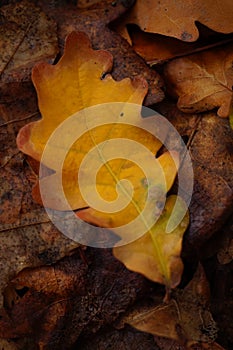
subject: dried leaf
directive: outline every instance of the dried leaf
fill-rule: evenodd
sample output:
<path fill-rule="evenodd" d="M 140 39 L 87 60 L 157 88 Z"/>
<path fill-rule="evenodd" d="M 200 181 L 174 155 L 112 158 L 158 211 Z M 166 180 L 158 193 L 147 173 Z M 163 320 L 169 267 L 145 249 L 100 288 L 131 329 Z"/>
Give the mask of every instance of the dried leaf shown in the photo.
<path fill-rule="evenodd" d="M 56 23 L 44 14 L 39 7 L 37 7 L 29 1 L 24 0 L 19 2 L 0 7 L 0 16 L 2 22 L 0 28 L 0 54 L 1 58 L 0 65 L 0 71 L 1 81 L 8 82 L 30 80 L 31 69 L 36 63 L 42 60 L 46 60 L 52 63 L 58 52 L 58 47 L 56 31 Z"/>
<path fill-rule="evenodd" d="M 187 114 L 183 113 L 172 103 L 162 103 L 159 110 L 176 128 L 182 137 L 186 140 L 192 160 L 192 164 L 194 172 L 194 186 L 191 203 L 189 207 L 190 219 L 190 225 L 185 235 L 183 246 L 183 252 L 189 260 L 191 256 L 200 254 L 200 250 L 204 243 L 215 233 L 222 228 L 227 218 L 231 218 L 233 213 L 233 132 L 230 127 L 228 120 L 222 118 L 218 118 L 214 112 L 204 114 L 200 116 L 196 115 L 190 115 L 187 119 Z M 202 254 L 206 254 L 206 250 L 202 249 Z"/>
<path fill-rule="evenodd" d="M 182 290 L 177 289 L 173 291 L 171 300 L 166 304 L 165 303 L 152 307 L 140 308 L 135 310 L 130 314 L 122 319 L 123 321 L 142 331 L 148 332 L 157 336 L 160 336 L 176 340 L 182 345 L 194 344 L 192 342 L 212 342 L 215 340 L 217 333 L 216 325 L 214 321 L 207 305 L 206 294 L 206 279 L 203 270 L 200 266 L 192 281 Z M 198 279 L 202 276 L 201 280 Z"/>
<path fill-rule="evenodd" d="M 152 335 L 145 333 L 136 330 L 131 327 L 128 327 L 121 330 L 111 329 L 111 328 L 100 333 L 98 333 L 92 337 L 87 337 L 80 343 L 80 349 L 85 350 L 90 350 L 88 349 L 97 350 L 108 350 L 109 348 L 112 350 L 161 350 L 157 347 Z"/>
<path fill-rule="evenodd" d="M 190 43 L 189 41 L 188 43 L 174 38 L 157 34 L 143 32 L 141 29 L 134 25 L 131 25 L 128 29 L 132 46 L 132 47 L 140 56 L 144 58 L 149 65 L 154 65 L 163 63 L 166 61 L 171 59 L 185 56 L 199 52 L 215 47 L 220 46 L 229 42 L 232 42 L 233 38 L 232 34 L 226 35 L 214 32 L 205 27 L 201 27 L 200 31 L 200 36 L 197 41 Z"/>
<path fill-rule="evenodd" d="M 82 261 L 79 254 L 75 254 L 62 260 L 51 266 L 43 266 L 36 268 L 28 268 L 19 273 L 9 284 L 4 292 L 4 308 L 0 308 L 0 336 L 22 340 L 26 336 L 31 339 L 33 346 L 29 349 L 37 349 L 38 344 L 45 350 L 52 350 L 72 347 L 77 340 L 81 333 L 85 335 L 95 334 L 102 327 L 111 326 L 114 322 L 138 297 L 146 294 L 148 290 L 148 282 L 141 276 L 124 269 L 118 261 L 114 258 L 109 250 L 86 249 L 85 253 L 89 266 Z M 80 340 L 77 345 L 80 346 Z"/>
<path fill-rule="evenodd" d="M 0 218 L 0 235 L 1 239 L 0 254 L 1 258 L 0 263 L 0 307 L 2 307 L 3 301 L 3 290 L 12 278 L 25 267 L 30 267 L 53 263 L 68 254 L 79 245 L 61 234 L 51 223 L 44 209 L 33 201 L 31 194 L 31 188 L 36 181 L 37 177 L 28 164 L 25 158 L 16 147 L 15 140 L 19 128 L 29 120 L 34 120 L 38 118 L 36 97 L 30 83 L 20 83 L 22 84 L 10 83 L 11 91 L 8 90 L 8 83 L 0 87 L 1 98 L 0 109 L 0 165 L 1 169 L 0 186 L 0 201 L 1 205 Z"/>
<path fill-rule="evenodd" d="M 99 3 L 101 1 L 99 0 L 78 0 L 77 5 L 78 8 L 87 8 L 94 5 L 95 4 Z"/>
<path fill-rule="evenodd" d="M 172 94 L 178 96 L 178 108 L 187 113 L 202 112 L 218 107 L 218 115 L 221 117 L 228 117 L 229 115 L 232 96 L 233 76 L 232 61 L 233 63 L 233 44 L 226 45 L 227 46 L 210 50 L 183 58 L 176 59 L 166 65 L 165 70 L 165 75 L 167 82 L 167 86 Z"/>
<path fill-rule="evenodd" d="M 171 36 L 184 41 L 193 41 L 197 40 L 199 34 L 196 26 L 196 22 L 199 22 L 212 29 L 218 32 L 225 33 L 229 33 L 233 32 L 232 18 L 233 12 L 233 8 L 231 0 L 218 1 L 214 3 L 210 0 L 203 1 L 199 0 L 192 0 L 188 2 L 181 0 L 174 2 L 167 0 L 160 2 L 156 0 L 150 0 L 146 1 L 138 0 L 135 5 L 121 24 L 122 31 L 126 37 L 127 35 L 124 25 L 131 23 L 137 24 L 143 31 L 162 34 L 167 36 Z"/>
<path fill-rule="evenodd" d="M 160 349 L 161 350 L 168 350 L 166 349 L 173 350 L 225 350 L 225 349 L 215 342 L 213 343 L 209 343 L 197 342 L 199 343 L 194 342 L 194 343 L 187 347 L 186 345 L 180 345 L 177 341 L 166 338 L 155 336 L 154 338 Z"/>
<path fill-rule="evenodd" d="M 225 237 L 224 241 L 223 242 L 223 246 L 219 251 L 217 255 L 218 260 L 220 264 L 226 264 L 230 263 L 233 259 L 233 241 L 232 234 L 230 235 Z"/>
<path fill-rule="evenodd" d="M 13 341 L 9 341 L 5 339 L 0 339 L 0 345 L 1 349 L 6 350 L 19 350 L 19 348 L 15 342 Z"/>

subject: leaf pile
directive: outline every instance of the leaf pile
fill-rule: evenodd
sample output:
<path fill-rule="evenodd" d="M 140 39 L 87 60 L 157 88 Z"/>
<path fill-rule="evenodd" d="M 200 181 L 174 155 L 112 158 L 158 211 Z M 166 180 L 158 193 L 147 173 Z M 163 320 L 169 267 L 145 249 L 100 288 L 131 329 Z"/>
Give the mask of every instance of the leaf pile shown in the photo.
<path fill-rule="evenodd" d="M 189 4 L 181 0 L 176 2 L 91 0 L 67 1 L 18 1 L 4 0 L 0 6 L 1 27 L 0 32 L 0 163 L 0 228 L 1 242 L 0 257 L 0 347 L 9 350 L 61 349 L 126 350 L 232 350 L 232 304 L 233 172 L 233 118 L 231 113 L 233 64 L 232 27 L 233 4 L 230 0 L 219 2 L 192 0 Z M 165 175 L 162 197 L 167 199 L 162 214 L 155 202 L 151 201 L 151 215 L 161 214 L 158 222 L 136 241 L 110 250 L 82 247 L 59 232 L 50 221 L 41 203 L 38 181 L 39 163 L 46 142 L 58 125 L 79 110 L 100 103 L 116 101 L 130 102 L 152 106 L 174 125 L 186 143 L 191 156 L 194 173 L 194 188 L 188 216 L 169 234 L 164 234 L 175 200 L 184 211 L 184 202 L 175 195 L 178 184 L 175 178 L 178 166 L 182 169 L 182 159 L 179 155 L 180 147 L 177 143 L 169 145 L 172 153 L 162 149 L 160 141 L 135 127 L 98 127 L 93 132 L 88 129 L 84 136 L 74 144 L 65 160 L 63 172 L 63 185 L 71 206 L 82 220 L 110 229 L 113 236 L 115 226 L 127 223 L 138 215 L 134 203 L 144 204 L 148 189 L 142 180 L 144 173 L 131 162 L 111 161 L 99 171 L 97 179 L 98 192 L 108 201 L 116 199 L 116 188 L 108 169 L 117 174 L 116 180 L 128 178 L 134 185 L 134 200 L 125 211 L 110 215 L 87 206 L 72 175 L 73 168 L 78 169 L 83 156 L 95 143 L 126 136 L 145 145 L 155 156 L 154 161 L 162 167 Z M 47 200 L 51 207 L 61 211 L 61 193 L 57 192 L 57 149 L 53 149 L 51 159 L 46 165 L 41 181 L 51 188 Z M 77 230 L 84 235 L 88 234 L 87 226 L 81 220 Z M 138 109 L 134 121 L 139 127 L 143 121 Z M 131 114 L 127 109 L 124 118 Z M 30 76 L 32 72 L 33 88 Z"/>
<path fill-rule="evenodd" d="M 172 60 L 165 67 L 165 83 L 171 95 L 178 98 L 178 108 L 187 113 L 197 113 L 219 108 L 218 113 L 220 117 L 229 117 L 232 95 L 232 80 L 233 72 L 232 68 L 233 58 L 232 33 L 232 19 L 233 12 L 232 3 L 227 0 L 223 2 L 213 4 L 208 1 L 204 3 L 198 0 L 194 0 L 187 4 L 181 0 L 173 4 L 169 1 L 162 3 L 152 0 L 146 2 L 138 0 L 133 8 L 116 27 L 116 30 L 126 38 L 137 52 L 151 64 L 159 63 L 180 56 L 188 56 Z M 126 25 L 135 24 L 141 28 L 133 27 L 128 33 Z M 225 36 L 216 34 L 215 32 L 229 34 Z M 149 10 L 150 16 L 146 16 Z M 214 47 L 220 45 L 219 49 Z M 190 15 L 190 5 L 192 10 Z M 222 45 L 229 42 L 226 46 Z M 192 80 L 195 75 L 195 81 Z"/>
<path fill-rule="evenodd" d="M 75 112 L 99 103 L 114 102 L 120 102 L 141 103 L 146 92 L 146 82 L 138 79 L 132 82 L 128 78 L 116 83 L 109 74 L 101 80 L 103 74 L 111 69 L 111 55 L 105 51 L 95 51 L 90 48 L 90 43 L 85 34 L 73 32 L 68 36 L 63 57 L 55 67 L 43 63 L 36 66 L 33 70 L 32 78 L 37 90 L 40 110 L 43 116 L 42 120 L 28 124 L 20 130 L 17 139 L 18 148 L 35 159 L 39 161 L 47 141 L 52 133 L 59 124 Z M 164 215 L 151 229 L 146 227 L 148 232 L 143 238 L 123 247 L 115 248 L 114 253 L 116 257 L 125 263 L 128 268 L 141 273 L 153 280 L 164 284 L 169 288 L 174 287 L 180 283 L 183 266 L 179 256 L 181 249 L 182 236 L 188 224 L 187 216 L 171 234 L 166 234 L 166 226 L 176 201 L 176 196 L 169 199 L 164 210 Z M 62 170 L 63 178 L 63 189 L 72 209 L 81 209 L 88 206 L 82 196 L 74 175 L 79 167 L 89 149 L 99 143 L 104 142 L 108 148 L 108 141 L 115 138 L 122 138 L 126 136 L 132 140 L 140 142 L 155 155 L 161 145 L 160 141 L 149 135 L 142 129 L 143 125 L 142 118 L 134 115 L 134 124 L 141 129 L 121 123 L 117 127 L 113 124 L 104 125 L 104 114 L 102 124 L 93 131 L 87 128 L 88 121 L 86 116 L 79 124 L 80 129 L 83 124 L 86 131 L 73 145 L 61 169 L 56 165 L 60 144 L 51 148 L 50 156 L 45 165 L 56 172 L 56 174 L 45 177 L 41 180 L 50 190 L 56 185 L 57 172 Z M 140 215 L 147 200 L 147 189 L 141 185 L 144 178 L 138 167 L 129 160 L 115 159 L 99 170 L 96 179 L 96 186 L 101 197 L 110 202 L 115 196 L 115 181 L 127 178 L 134 185 L 134 194 L 132 200 L 125 209 L 119 212 L 105 213 L 91 208 L 80 211 L 77 215 L 84 220 L 100 226 L 112 228 L 126 224 Z M 168 152 L 158 158 L 158 162 L 163 167 L 166 180 L 166 187 L 163 191 L 169 191 L 176 175 L 176 165 Z M 61 195 L 55 186 L 51 192 L 52 198 L 46 198 L 46 206 L 63 211 Z M 163 188 L 158 175 L 154 173 L 156 188 Z M 156 198 L 151 199 L 152 216 L 156 211 Z M 85 171 L 84 177 L 90 176 L 89 165 Z M 101 156 L 103 150 L 99 149 L 101 164 L 106 165 Z M 185 204 L 180 200 L 179 205 L 181 211 Z M 90 82 L 96 87 L 94 91 L 89 86 Z M 38 186 L 34 192 L 38 198 Z M 127 119 L 127 111 L 123 117 Z M 96 118 L 95 114 L 91 117 Z"/>

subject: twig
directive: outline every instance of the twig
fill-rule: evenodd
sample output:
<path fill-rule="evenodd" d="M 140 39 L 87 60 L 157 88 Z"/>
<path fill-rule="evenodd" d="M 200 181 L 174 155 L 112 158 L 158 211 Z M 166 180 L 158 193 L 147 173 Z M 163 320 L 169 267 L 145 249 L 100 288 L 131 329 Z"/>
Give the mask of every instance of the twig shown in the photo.
<path fill-rule="evenodd" d="M 12 60 L 18 50 L 25 38 L 28 32 L 32 25 L 32 23 L 28 24 L 28 25 L 22 38 L 16 47 L 8 61 L 5 65 L 0 73 L 0 78 L 8 66 L 9 64 Z"/>
<path fill-rule="evenodd" d="M 35 112 L 21 119 L 14 119 L 1 124 L 0 123 L 0 127 L 15 123 L 16 122 L 18 122 L 26 120 L 31 118 L 38 114 L 39 114 L 39 112 Z"/>

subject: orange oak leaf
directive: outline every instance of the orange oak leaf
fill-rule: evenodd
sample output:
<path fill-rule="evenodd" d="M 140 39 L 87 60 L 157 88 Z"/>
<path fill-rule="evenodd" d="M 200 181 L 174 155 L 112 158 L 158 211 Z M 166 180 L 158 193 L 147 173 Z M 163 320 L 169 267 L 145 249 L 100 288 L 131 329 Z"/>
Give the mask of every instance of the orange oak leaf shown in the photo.
<path fill-rule="evenodd" d="M 167 0 L 163 1 L 151 0 L 146 1 L 142 0 L 137 0 L 135 5 L 130 12 L 126 15 L 124 21 L 120 22 L 119 30 L 125 37 L 129 37 L 125 25 L 134 23 L 138 25 L 143 31 L 148 32 L 161 34 L 179 39 L 184 41 L 191 42 L 198 39 L 199 33 L 196 24 L 197 21 L 203 24 L 209 28 L 218 32 L 225 33 L 231 33 L 233 30 L 232 16 L 233 12 L 232 0 L 217 1 L 207 0 L 204 2 L 201 0 L 192 0 L 188 2 L 181 0 L 173 2 Z"/>
<path fill-rule="evenodd" d="M 161 219 L 156 223 L 162 212 L 166 199 L 166 193 L 171 187 L 176 176 L 180 157 L 176 151 L 166 152 L 156 159 L 155 155 L 162 145 L 168 131 L 164 125 L 156 123 L 156 116 L 144 118 L 140 115 L 142 101 L 147 91 L 147 83 L 139 78 L 133 81 L 126 79 L 116 83 L 110 75 L 105 75 L 112 67 L 112 57 L 107 51 L 95 51 L 91 49 L 89 40 L 85 34 L 72 32 L 67 39 L 64 55 L 56 66 L 52 66 L 43 63 L 36 66 L 33 71 L 33 81 L 37 91 L 40 110 L 43 116 L 41 120 L 24 126 L 18 134 L 17 140 L 18 148 L 52 170 L 52 174 L 42 174 L 40 181 L 40 189 L 44 206 L 61 211 L 90 208 L 79 211 L 77 215 L 84 220 L 103 227 L 112 228 L 121 239 L 121 244 L 132 241 L 145 234 L 150 237 L 144 248 L 145 259 L 148 260 L 148 243 L 152 244 L 153 271 L 146 262 L 142 274 L 171 288 L 179 283 L 183 267 L 180 256 L 182 237 L 187 227 L 188 219 L 185 205 L 178 196 L 171 197 L 166 205 Z M 173 229 L 169 234 L 166 230 L 168 222 L 173 212 Z M 184 213 L 179 224 L 175 222 L 180 211 Z M 34 191 L 34 198 L 38 198 L 38 185 Z M 135 270 L 139 271 L 135 263 Z"/>
<path fill-rule="evenodd" d="M 175 59 L 167 64 L 165 68 L 165 74 L 167 81 L 167 85 L 170 93 L 178 97 L 178 103 L 177 105 L 180 110 L 191 113 L 197 112 L 201 112 L 215 108 L 219 108 L 217 114 L 221 117 L 227 117 L 229 116 L 232 97 L 233 73 L 232 65 L 233 59 L 233 45 L 229 43 L 229 45 L 209 50 L 182 58 Z"/>
<path fill-rule="evenodd" d="M 221 46 L 226 43 L 231 42 L 233 37 L 232 34 L 225 34 L 217 33 L 204 26 L 200 26 L 200 35 L 198 39 L 194 42 L 185 42 L 173 37 L 161 35 L 162 34 L 149 33 L 142 31 L 139 27 L 135 25 L 130 25 L 128 29 L 132 46 L 133 49 L 151 66 L 163 63 L 174 58 L 184 57 L 188 55 L 197 53 L 214 47 Z"/>
<path fill-rule="evenodd" d="M 49 137 L 56 127 L 64 120 L 74 113 L 84 108 L 92 106 L 99 103 L 116 102 L 128 102 L 141 104 L 147 91 L 147 82 L 143 79 L 137 79 L 133 81 L 129 79 L 125 79 L 119 82 L 114 81 L 110 75 L 104 76 L 112 69 L 112 55 L 106 51 L 102 50 L 92 50 L 90 42 L 88 38 L 84 33 L 78 32 L 72 32 L 67 38 L 64 54 L 58 64 L 54 66 L 44 63 L 40 63 L 34 67 L 32 74 L 32 79 L 37 92 L 40 111 L 43 117 L 40 121 L 28 124 L 20 130 L 17 139 L 17 144 L 20 150 L 39 161 L 45 145 Z"/>

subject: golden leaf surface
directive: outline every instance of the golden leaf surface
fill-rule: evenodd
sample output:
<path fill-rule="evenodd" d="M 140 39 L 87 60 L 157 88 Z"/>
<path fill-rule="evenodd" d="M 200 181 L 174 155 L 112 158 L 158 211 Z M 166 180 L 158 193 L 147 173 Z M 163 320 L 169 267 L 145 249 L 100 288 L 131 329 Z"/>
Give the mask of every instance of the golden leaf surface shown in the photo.
<path fill-rule="evenodd" d="M 181 275 L 183 271 L 183 265 L 180 256 L 183 235 L 189 223 L 188 212 L 180 224 L 170 233 L 166 233 L 166 228 L 174 206 L 176 201 L 178 202 L 177 212 L 185 210 L 185 204 L 180 197 L 173 196 L 169 196 L 164 209 L 158 220 L 152 228 L 144 235 L 140 238 L 132 242 L 127 245 L 116 247 L 113 250 L 115 257 L 124 263 L 127 268 L 142 274 L 154 281 L 162 283 L 169 287 L 173 288 L 179 284 Z"/>
<path fill-rule="evenodd" d="M 142 102 L 147 91 L 147 84 L 141 77 L 134 80 L 126 79 L 116 83 L 111 76 L 105 74 L 112 68 L 112 56 L 106 51 L 95 51 L 91 49 L 90 42 L 84 33 L 71 33 L 67 39 L 64 54 L 59 63 L 54 66 L 42 63 L 34 68 L 32 76 L 37 93 L 42 119 L 27 125 L 20 130 L 17 140 L 18 148 L 54 171 L 40 179 L 40 189 L 44 188 L 42 199 L 44 206 L 62 211 L 86 208 L 77 214 L 81 219 L 99 226 L 111 228 L 124 240 L 116 229 L 123 226 L 123 236 L 127 235 L 128 242 L 142 236 L 144 244 L 144 259 L 149 261 L 144 263 L 142 272 L 138 270 L 138 261 L 142 260 L 140 251 L 136 252 L 134 265 L 130 269 L 140 272 L 152 280 L 174 287 L 179 283 L 183 267 L 180 256 L 182 237 L 188 223 L 187 215 L 171 233 L 166 232 L 167 224 L 176 201 L 176 210 L 186 209 L 182 200 L 175 196 L 170 198 L 163 210 L 166 199 L 166 193 L 171 187 L 176 176 L 179 160 L 177 152 L 166 152 L 156 159 L 155 155 L 162 145 L 166 132 L 164 126 L 160 131 L 163 135 L 160 142 L 150 128 L 160 128 L 155 122 L 155 117 L 142 118 L 140 114 Z M 39 199 L 38 186 L 34 190 L 34 198 Z M 115 255 L 125 262 L 120 255 L 121 250 L 115 250 Z"/>
<path fill-rule="evenodd" d="M 30 123 L 21 129 L 17 139 L 17 146 L 24 152 L 39 161 L 45 145 L 49 137 L 58 125 L 72 114 L 84 108 L 96 105 L 100 103 L 117 102 L 125 102 L 141 104 L 147 92 L 147 82 L 143 79 L 136 79 L 133 81 L 127 78 L 117 83 L 110 75 L 104 75 L 111 70 L 113 62 L 112 56 L 109 52 L 102 50 L 92 50 L 90 42 L 86 34 L 79 32 L 73 32 L 67 37 L 64 54 L 58 63 L 53 66 L 43 62 L 35 66 L 32 73 L 32 79 L 37 92 L 40 111 L 43 117 L 40 121 Z"/>

